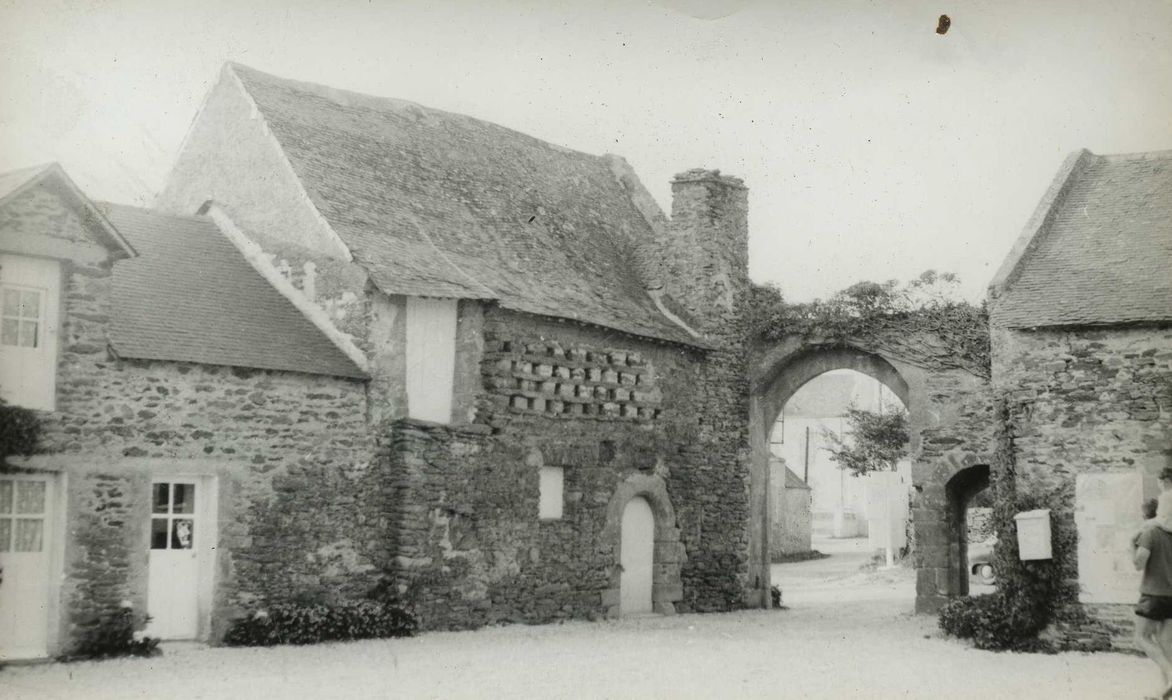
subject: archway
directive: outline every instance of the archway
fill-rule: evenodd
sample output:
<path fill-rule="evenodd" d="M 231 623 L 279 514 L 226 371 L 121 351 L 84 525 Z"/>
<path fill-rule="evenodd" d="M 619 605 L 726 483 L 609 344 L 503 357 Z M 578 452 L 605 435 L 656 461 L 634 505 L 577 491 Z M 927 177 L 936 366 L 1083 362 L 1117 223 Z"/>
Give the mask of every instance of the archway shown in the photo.
<path fill-rule="evenodd" d="M 615 555 L 609 588 L 602 594 L 608 617 L 620 617 L 623 613 L 623 592 L 624 546 L 626 542 L 624 521 L 630 505 L 637 501 L 642 503 L 635 508 L 647 507 L 652 523 L 650 586 L 650 610 L 655 613 L 675 614 L 675 603 L 683 599 L 683 592 L 680 571 L 686 555 L 664 479 L 656 474 L 637 473 L 629 476 L 618 484 L 608 504 L 606 524 L 602 533 L 603 541 L 613 543 Z M 644 523 L 631 530 L 632 535 L 645 527 L 647 512 L 639 514 Z M 645 545 L 645 540 L 634 538 Z"/>
<path fill-rule="evenodd" d="M 643 497 L 635 497 L 628 502 L 624 509 L 621 522 L 620 553 L 620 615 L 626 615 L 652 612 L 654 537 L 655 522 L 650 504 Z"/>
<path fill-rule="evenodd" d="M 932 362 L 931 353 L 915 352 L 917 342 L 933 343 L 932 337 L 898 338 L 897 342 L 867 344 L 845 340 L 823 341 L 798 335 L 753 348 L 751 371 L 751 415 L 752 464 L 750 484 L 750 583 L 747 604 L 767 607 L 770 582 L 769 511 L 769 432 L 786 401 L 810 379 L 833 370 L 852 369 L 883 383 L 904 405 L 909 412 L 910 452 L 912 456 L 912 544 L 916 573 L 916 612 L 935 612 L 944 601 L 966 590 L 961 583 L 964 564 L 952 547 L 955 517 L 951 515 L 945 484 L 963 468 L 990 463 L 989 450 L 994 441 L 992 401 L 987 378 L 966 368 Z M 911 349 L 907 359 L 898 349 Z"/>
<path fill-rule="evenodd" d="M 955 595 L 968 595 L 970 591 L 970 577 L 973 572 L 969 556 L 970 520 L 968 516 L 970 504 L 978 494 L 988 488 L 990 481 L 990 470 L 988 465 L 976 465 L 959 470 L 945 485 L 945 489 L 948 506 L 948 551 L 949 561 L 948 570 L 954 574 L 951 588 Z"/>

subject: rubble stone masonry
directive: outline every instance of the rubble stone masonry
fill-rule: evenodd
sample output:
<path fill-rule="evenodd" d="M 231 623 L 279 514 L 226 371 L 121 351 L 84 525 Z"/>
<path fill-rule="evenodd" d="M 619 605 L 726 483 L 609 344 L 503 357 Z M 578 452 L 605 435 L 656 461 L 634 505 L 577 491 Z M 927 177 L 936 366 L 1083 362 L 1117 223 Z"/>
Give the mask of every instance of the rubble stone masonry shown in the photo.
<path fill-rule="evenodd" d="M 741 453 L 710 428 L 711 394 L 696 390 L 712 380 L 712 370 L 701 351 L 653 342 L 620 333 L 489 307 L 484 312 L 483 392 L 472 424 L 448 427 L 409 421 L 394 424 L 391 451 L 396 527 L 396 579 L 404 595 L 415 602 L 426 627 L 466 627 L 501 621 L 541 622 L 569 618 L 600 618 L 617 612 L 619 522 L 623 507 L 634 494 L 648 498 L 657 516 L 653 599 L 660 612 L 726 610 L 741 605 L 747 542 L 744 474 L 734 470 Z M 564 469 L 564 513 L 558 521 L 538 518 L 539 470 L 546 465 Z"/>
<path fill-rule="evenodd" d="M 1124 472 L 1141 474 L 1145 498 L 1158 494 L 1156 479 L 1161 469 L 1172 466 L 1172 326 L 1160 325 L 1100 328 L 1016 330 L 993 326 L 994 384 L 1008 399 L 1018 474 L 1018 489 L 1056 489 L 1067 498 L 1066 506 L 1054 514 L 1056 527 L 1075 527 L 1074 478 L 1081 473 Z M 1124 616 L 1126 605 L 1097 604 L 1084 606 L 1119 647 L 1130 647 L 1128 627 L 1116 621 Z M 1076 562 L 1068 562 L 1071 577 L 1077 576 Z M 1087 630 L 1079 628 L 1067 635 L 1085 635 Z"/>
<path fill-rule="evenodd" d="M 112 355 L 107 342 L 111 302 L 111 263 L 80 228 L 71 236 L 60 232 L 72 222 L 57 206 L 52 230 L 76 249 L 57 251 L 73 259 L 63 263 L 62 320 L 57 382 L 57 411 L 44 414 L 43 455 L 28 460 L 31 467 L 56 473 L 67 488 L 64 565 L 59 637 L 63 652 L 101 615 L 129 599 L 140 610 L 145 606 L 151 478 L 172 475 L 218 477 L 220 542 L 215 569 L 215 596 L 210 637 L 216 640 L 230 618 L 259 601 L 358 595 L 374 584 L 386 549 L 379 534 L 385 523 L 378 500 L 366 498 L 376 480 L 375 440 L 367 429 L 365 386 L 362 382 L 327 377 L 170 362 L 123 361 Z"/>

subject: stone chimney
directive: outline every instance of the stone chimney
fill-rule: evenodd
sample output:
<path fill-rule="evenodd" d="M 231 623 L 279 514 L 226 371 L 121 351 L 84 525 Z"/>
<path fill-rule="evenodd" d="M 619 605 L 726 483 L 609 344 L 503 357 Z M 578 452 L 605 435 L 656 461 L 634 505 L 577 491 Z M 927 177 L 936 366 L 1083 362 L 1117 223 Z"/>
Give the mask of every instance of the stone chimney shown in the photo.
<path fill-rule="evenodd" d="M 671 221 L 658 246 L 659 262 L 659 281 L 670 300 L 681 306 L 687 317 L 695 322 L 695 329 L 716 340 L 731 335 L 743 343 L 745 315 L 749 296 L 748 260 L 747 189 L 739 178 L 720 175 L 719 170 L 694 169 L 676 175 L 671 184 L 673 193 Z"/>

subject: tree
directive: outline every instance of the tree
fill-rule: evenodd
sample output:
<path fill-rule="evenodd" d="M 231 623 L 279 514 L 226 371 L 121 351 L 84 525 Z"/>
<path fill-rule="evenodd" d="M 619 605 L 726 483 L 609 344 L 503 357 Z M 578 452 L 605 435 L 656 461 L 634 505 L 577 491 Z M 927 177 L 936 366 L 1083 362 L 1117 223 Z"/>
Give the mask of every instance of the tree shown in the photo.
<path fill-rule="evenodd" d="M 847 416 L 848 429 L 844 435 L 824 430 L 824 435 L 832 447 L 827 448 L 831 460 L 839 463 L 841 469 L 849 469 L 854 476 L 862 476 L 874 471 L 894 471 L 899 460 L 908 456 L 909 434 L 907 412 L 901 409 L 873 412 L 852 407 L 848 409 Z"/>

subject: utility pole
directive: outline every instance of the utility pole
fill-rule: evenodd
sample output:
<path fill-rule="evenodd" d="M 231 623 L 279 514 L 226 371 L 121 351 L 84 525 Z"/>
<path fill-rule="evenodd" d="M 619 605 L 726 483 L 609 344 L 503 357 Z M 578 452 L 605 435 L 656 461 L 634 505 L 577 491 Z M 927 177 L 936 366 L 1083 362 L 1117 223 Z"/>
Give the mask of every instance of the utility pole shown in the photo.
<path fill-rule="evenodd" d="M 805 429 L 804 461 L 803 481 L 808 485 L 809 483 L 809 463 L 810 441 L 810 426 L 807 425 Z"/>

